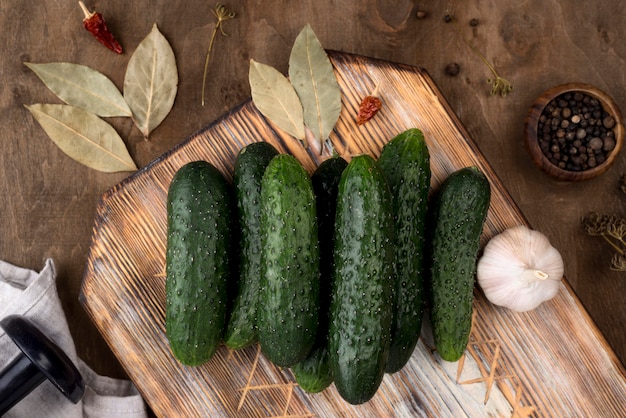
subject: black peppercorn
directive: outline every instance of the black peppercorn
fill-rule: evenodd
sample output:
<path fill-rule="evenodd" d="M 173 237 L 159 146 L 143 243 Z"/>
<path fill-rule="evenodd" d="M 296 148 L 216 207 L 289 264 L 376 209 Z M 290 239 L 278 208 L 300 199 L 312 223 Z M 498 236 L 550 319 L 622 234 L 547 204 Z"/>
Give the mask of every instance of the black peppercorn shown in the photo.
<path fill-rule="evenodd" d="M 562 109 L 561 116 L 566 119 L 568 119 L 571 117 L 571 113 L 572 113 L 570 108 L 566 107 Z"/>
<path fill-rule="evenodd" d="M 602 148 L 603 146 L 603 141 L 598 137 L 593 137 L 589 142 L 589 146 L 593 151 L 598 150 Z"/>
<path fill-rule="evenodd" d="M 604 117 L 602 121 L 603 125 L 606 129 L 612 129 L 615 125 L 615 120 L 611 115 Z"/>
<path fill-rule="evenodd" d="M 453 77 L 459 74 L 460 70 L 460 68 L 459 64 L 454 62 L 447 65 L 444 70 L 445 74 Z"/>
<path fill-rule="evenodd" d="M 602 146 L 603 151 L 612 151 L 615 147 L 615 141 L 613 138 L 607 137 L 606 139 L 605 137 L 603 148 Z"/>

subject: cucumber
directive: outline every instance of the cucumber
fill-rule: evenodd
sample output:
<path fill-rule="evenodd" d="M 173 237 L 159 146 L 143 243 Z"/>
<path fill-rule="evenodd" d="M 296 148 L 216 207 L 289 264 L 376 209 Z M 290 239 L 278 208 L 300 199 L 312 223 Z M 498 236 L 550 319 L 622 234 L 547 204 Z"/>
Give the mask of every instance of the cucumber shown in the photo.
<path fill-rule="evenodd" d="M 330 368 L 329 351 L 327 345 L 322 346 L 315 344 L 307 357 L 302 361 L 292 366 L 292 371 L 297 383 L 305 392 L 312 393 L 319 393 L 328 387 L 333 381 L 332 373 Z"/>
<path fill-rule="evenodd" d="M 312 175 L 311 180 L 316 200 L 320 257 L 320 282 L 319 323 L 315 344 L 309 356 L 303 361 L 293 366 L 292 368 L 296 381 L 303 390 L 310 393 L 317 393 L 323 390 L 331 384 L 333 380 L 329 362 L 328 341 L 328 327 L 330 302 L 332 293 L 332 275 L 334 240 L 336 206 L 339 183 L 342 174 L 348 163 L 341 156 L 335 156 L 322 162 Z"/>
<path fill-rule="evenodd" d="M 224 339 L 225 345 L 232 349 L 239 349 L 249 346 L 257 341 L 256 328 L 256 311 L 261 273 L 260 202 L 261 188 L 261 180 L 267 166 L 272 158 L 278 154 L 277 148 L 266 142 L 256 142 L 243 147 L 238 154 L 235 162 L 234 173 L 234 183 L 240 231 L 240 248 L 238 285 L 235 299 L 226 328 Z"/>
<path fill-rule="evenodd" d="M 391 193 L 384 176 L 375 160 L 366 154 L 353 157 L 343 173 L 339 187 L 337 204 L 334 259 L 333 290 L 330 313 L 329 347 L 331 368 L 336 388 L 343 399 L 352 404 L 361 404 L 372 398 L 376 392 L 384 375 L 389 353 L 394 294 L 394 225 Z"/>
<path fill-rule="evenodd" d="M 214 354 L 222 338 L 227 313 L 228 293 L 228 283 L 232 273 L 231 243 L 234 231 L 232 220 L 233 191 L 220 172 L 208 162 L 194 161 L 182 166 L 175 174 L 169 187 L 167 201 L 166 295 L 166 334 L 174 356 L 184 365 L 195 366 L 208 361 Z"/>
<path fill-rule="evenodd" d="M 300 163 L 292 155 L 280 154 L 270 161 L 262 178 L 261 197 L 261 215 L 262 269 L 258 311 L 258 337 L 262 352 L 274 364 L 281 367 L 290 367 L 305 359 L 311 350 L 315 341 L 318 324 L 319 276 L 319 254 L 315 199 L 310 178 Z"/>
<path fill-rule="evenodd" d="M 491 193 L 489 182 L 483 173 L 476 167 L 467 167 L 454 172 L 445 179 L 436 195 L 432 209 L 432 240 L 431 247 L 432 253 L 431 278 L 431 317 L 435 346 L 442 359 L 452 362 L 459 360 L 467 346 L 471 329 L 473 292 L 477 260 L 482 230 L 489 206 Z"/>
<path fill-rule="evenodd" d="M 420 335 L 424 305 L 424 289 L 425 231 L 428 198 L 431 176 L 429 152 L 422 132 L 417 129 L 410 129 L 395 137 L 383 147 L 378 162 L 389 183 L 393 198 L 395 229 L 396 267 L 394 316 L 391 333 L 392 337 L 388 364 L 386 369 L 387 373 L 396 373 L 407 363 L 413 352 Z"/>

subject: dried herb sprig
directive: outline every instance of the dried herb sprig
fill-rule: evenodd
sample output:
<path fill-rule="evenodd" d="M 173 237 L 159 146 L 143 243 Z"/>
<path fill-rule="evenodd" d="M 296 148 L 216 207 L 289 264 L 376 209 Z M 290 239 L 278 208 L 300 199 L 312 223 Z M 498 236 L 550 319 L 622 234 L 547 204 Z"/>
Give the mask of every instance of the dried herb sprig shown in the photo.
<path fill-rule="evenodd" d="M 224 5 L 218 2 L 213 9 L 213 13 L 217 19 L 217 22 L 212 32 L 210 39 L 205 61 L 203 76 L 201 99 L 202 106 L 205 106 L 205 89 L 209 63 L 212 50 L 218 31 L 224 36 L 229 36 L 224 31 L 222 27 L 222 22 L 232 19 L 236 17 L 236 13 L 231 11 Z"/>
<path fill-rule="evenodd" d="M 596 236 L 601 236 L 611 247 L 615 252 L 611 261 L 611 269 L 618 271 L 626 271 L 626 219 L 613 215 L 600 214 L 596 212 L 591 212 L 582 218 L 582 224 L 585 230 L 589 235 Z"/>
<path fill-rule="evenodd" d="M 487 59 L 455 26 L 456 19 L 449 11 L 444 18 L 445 21 L 452 24 L 453 29 L 463 40 L 469 47 L 483 62 L 489 69 L 493 76 L 486 79 L 487 83 L 491 84 L 492 88 L 490 92 L 491 95 L 499 95 L 506 98 L 506 95 L 513 90 L 513 85 L 508 81 L 500 76 L 494 66 Z"/>

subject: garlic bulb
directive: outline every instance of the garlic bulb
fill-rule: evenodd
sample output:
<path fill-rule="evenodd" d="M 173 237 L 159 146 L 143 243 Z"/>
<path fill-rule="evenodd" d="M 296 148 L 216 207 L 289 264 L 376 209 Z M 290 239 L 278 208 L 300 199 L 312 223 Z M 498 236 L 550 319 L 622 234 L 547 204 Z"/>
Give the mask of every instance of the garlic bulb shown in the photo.
<path fill-rule="evenodd" d="M 487 244 L 477 266 L 477 281 L 489 301 L 496 305 L 505 307 L 520 312 L 531 310 L 553 297 L 557 294 L 564 270 L 563 260 L 559 252 L 550 243 L 546 236 L 525 226 L 521 225 L 508 229 L 492 238 Z"/>

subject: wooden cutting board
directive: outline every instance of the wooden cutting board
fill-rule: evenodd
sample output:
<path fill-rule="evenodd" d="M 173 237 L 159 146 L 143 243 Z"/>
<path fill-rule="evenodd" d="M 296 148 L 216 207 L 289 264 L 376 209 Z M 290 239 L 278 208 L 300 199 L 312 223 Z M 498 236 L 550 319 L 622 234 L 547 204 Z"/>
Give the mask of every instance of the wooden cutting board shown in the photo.
<path fill-rule="evenodd" d="M 386 376 L 377 395 L 367 404 L 352 406 L 342 400 L 333 386 L 318 395 L 305 394 L 295 383 L 290 371 L 278 369 L 259 354 L 258 345 L 234 352 L 221 347 L 209 363 L 195 368 L 181 366 L 171 354 L 165 333 L 165 294 L 166 198 L 168 186 L 176 170 L 187 162 L 200 159 L 210 161 L 231 179 L 236 153 L 247 143 L 264 140 L 276 146 L 280 151 L 294 154 L 311 173 L 321 159 L 263 118 L 249 100 L 105 193 L 99 205 L 80 297 L 84 307 L 154 412 L 160 416 L 210 417 L 345 416 L 374 417 L 392 416 L 473 417 L 487 416 L 618 417 L 626 412 L 626 376 L 623 368 L 565 281 L 556 297 L 530 313 L 514 313 L 492 305 L 476 290 L 474 324 L 467 352 L 459 363 L 445 363 L 432 348 L 428 319 L 411 361 L 401 372 Z M 396 134 L 415 126 L 424 132 L 431 154 L 432 186 L 437 187 L 448 174 L 464 166 L 478 165 L 492 182 L 492 200 L 481 243 L 507 228 L 527 222 L 425 70 L 342 53 L 329 52 L 342 93 L 342 114 L 330 139 L 336 152 L 347 158 L 363 152 L 377 157 L 383 145 Z M 384 107 L 370 122 L 358 127 L 354 120 L 361 99 L 377 88 Z"/>

